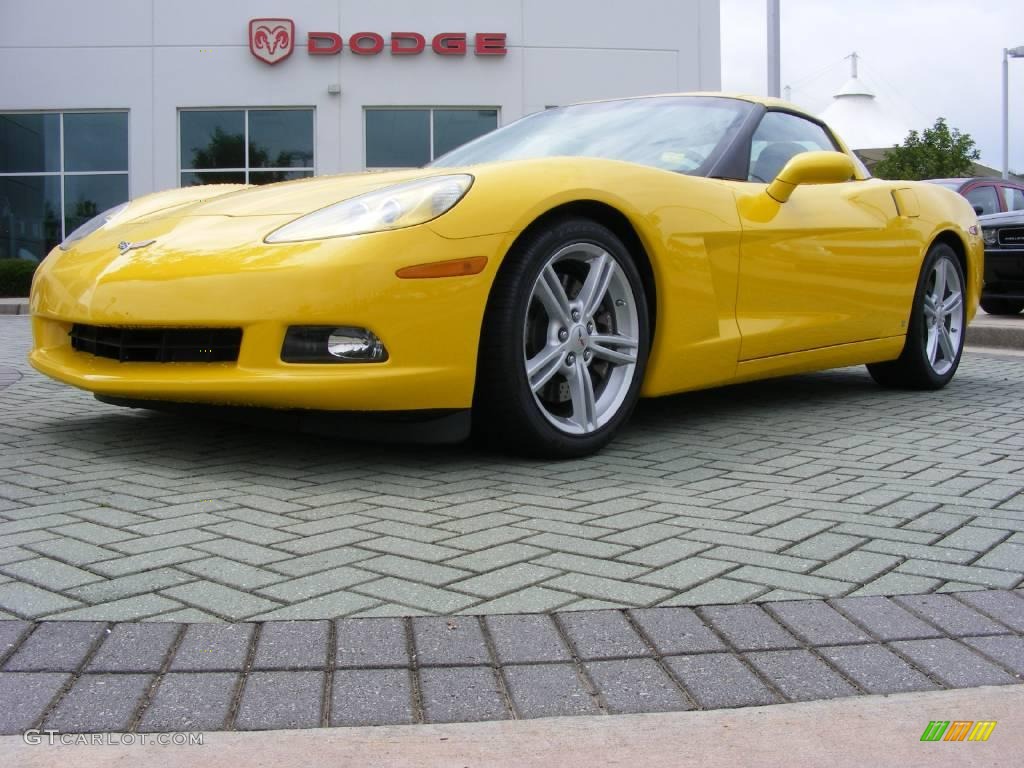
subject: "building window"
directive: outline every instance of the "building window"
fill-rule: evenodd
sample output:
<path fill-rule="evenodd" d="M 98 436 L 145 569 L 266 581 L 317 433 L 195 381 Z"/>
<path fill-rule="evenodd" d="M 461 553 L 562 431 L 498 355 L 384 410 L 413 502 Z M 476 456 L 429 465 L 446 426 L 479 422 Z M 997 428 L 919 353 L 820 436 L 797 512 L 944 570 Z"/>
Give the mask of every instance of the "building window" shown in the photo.
<path fill-rule="evenodd" d="M 70 232 L 95 215 L 129 199 L 128 150 L 128 111 L 123 111 L 0 113 L 0 258 L 19 258 L 38 262 Z"/>
<path fill-rule="evenodd" d="M 312 176 L 314 172 L 314 125 L 312 109 L 240 109 L 208 110 L 180 110 L 180 177 L 182 186 L 224 183 L 263 184 Z"/>
<path fill-rule="evenodd" d="M 365 155 L 367 168 L 393 168 L 422 166 L 465 143 L 497 128 L 498 120 L 498 109 L 450 108 L 367 108 L 365 114 Z"/>

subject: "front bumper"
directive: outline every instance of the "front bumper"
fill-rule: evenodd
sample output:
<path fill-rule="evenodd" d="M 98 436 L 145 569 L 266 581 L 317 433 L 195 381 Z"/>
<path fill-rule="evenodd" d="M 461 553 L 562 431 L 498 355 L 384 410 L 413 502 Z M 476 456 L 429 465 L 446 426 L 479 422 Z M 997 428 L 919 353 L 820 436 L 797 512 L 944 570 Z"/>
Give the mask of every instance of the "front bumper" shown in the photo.
<path fill-rule="evenodd" d="M 983 294 L 984 298 L 993 298 L 1017 300 L 1024 300 L 1024 249 L 998 248 L 988 248 L 985 252 L 985 284 Z"/>
<path fill-rule="evenodd" d="M 34 344 L 29 363 L 48 376 L 105 397 L 134 400 L 340 411 L 400 411 L 467 408 L 471 405 L 481 322 L 493 276 L 506 243 L 503 235 L 456 239 L 443 238 L 427 226 L 361 236 L 295 244 L 263 245 L 261 232 L 280 225 L 279 217 L 216 217 L 143 224 L 128 232 L 131 240 L 155 239 L 159 245 L 117 257 L 116 243 L 91 238 L 69 253 L 53 252 L 38 269 L 31 298 Z M 73 350 L 68 333 L 73 323 L 125 327 L 241 327 L 243 332 L 238 361 L 229 363 L 124 363 Z M 381 363 L 292 364 L 281 362 L 281 347 L 287 328 L 293 325 L 329 325 L 366 327 L 378 335 L 387 347 L 390 359 Z M 486 270 L 474 276 L 413 280 L 396 278 L 395 269 L 413 264 L 488 255 Z"/>

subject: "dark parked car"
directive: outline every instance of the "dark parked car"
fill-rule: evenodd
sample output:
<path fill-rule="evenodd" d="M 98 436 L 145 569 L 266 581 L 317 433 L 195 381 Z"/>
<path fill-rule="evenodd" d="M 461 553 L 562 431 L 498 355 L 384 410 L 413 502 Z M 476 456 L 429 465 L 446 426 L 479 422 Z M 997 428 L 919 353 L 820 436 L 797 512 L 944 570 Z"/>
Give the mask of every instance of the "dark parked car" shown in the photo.
<path fill-rule="evenodd" d="M 946 187 L 964 196 L 972 205 L 979 216 L 1011 211 L 1024 211 L 1024 185 L 994 177 L 974 177 L 968 178 L 931 179 L 926 181 Z"/>
<path fill-rule="evenodd" d="M 984 286 L 980 304 L 986 313 L 998 315 L 1016 315 L 1024 309 L 1024 209 L 978 217 L 983 231 L 985 247 Z"/>

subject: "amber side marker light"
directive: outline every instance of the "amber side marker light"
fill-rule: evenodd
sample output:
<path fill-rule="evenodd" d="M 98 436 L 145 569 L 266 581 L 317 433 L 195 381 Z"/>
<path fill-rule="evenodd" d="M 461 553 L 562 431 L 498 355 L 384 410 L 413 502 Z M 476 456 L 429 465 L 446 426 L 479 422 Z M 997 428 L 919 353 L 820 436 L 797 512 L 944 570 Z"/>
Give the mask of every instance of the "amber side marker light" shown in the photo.
<path fill-rule="evenodd" d="M 480 273 L 485 267 L 488 260 L 486 256 L 474 257 L 423 264 L 405 267 L 396 270 L 396 274 L 399 278 L 408 279 L 439 278 L 474 275 Z"/>

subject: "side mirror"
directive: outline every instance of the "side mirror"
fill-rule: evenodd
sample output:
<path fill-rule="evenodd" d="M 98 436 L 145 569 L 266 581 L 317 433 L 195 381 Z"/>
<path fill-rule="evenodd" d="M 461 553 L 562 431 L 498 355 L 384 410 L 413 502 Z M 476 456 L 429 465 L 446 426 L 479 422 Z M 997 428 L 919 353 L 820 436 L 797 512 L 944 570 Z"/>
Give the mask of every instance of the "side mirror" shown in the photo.
<path fill-rule="evenodd" d="M 811 151 L 798 154 L 792 157 L 766 189 L 767 194 L 779 203 L 787 202 L 795 188 L 802 184 L 815 184 L 838 183 L 850 180 L 854 175 L 854 166 L 850 157 L 843 153 L 831 151 Z"/>
<path fill-rule="evenodd" d="M 984 214 L 984 210 L 981 206 L 975 205 L 973 207 L 974 212 L 979 216 Z"/>

